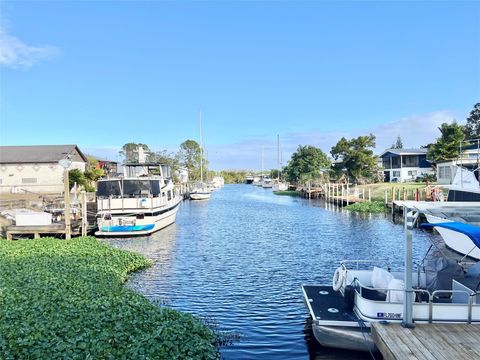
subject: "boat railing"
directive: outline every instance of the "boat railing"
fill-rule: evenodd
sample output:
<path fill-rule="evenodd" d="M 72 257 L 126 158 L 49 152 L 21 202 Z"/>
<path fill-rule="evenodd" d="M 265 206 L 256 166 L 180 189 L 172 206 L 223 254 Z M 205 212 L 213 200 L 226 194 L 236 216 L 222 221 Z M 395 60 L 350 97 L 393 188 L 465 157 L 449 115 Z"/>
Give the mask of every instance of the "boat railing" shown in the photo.
<path fill-rule="evenodd" d="M 433 309 L 434 305 L 445 305 L 445 304 L 433 302 L 437 294 L 450 294 L 449 297 L 450 298 L 455 294 L 461 294 L 465 295 L 468 300 L 466 304 L 461 302 L 459 303 L 449 303 L 447 304 L 460 305 L 468 305 L 467 319 L 465 320 L 469 325 L 472 321 L 472 317 L 474 301 L 475 297 L 480 293 L 477 291 L 455 290 L 437 290 L 432 292 L 430 297 L 429 306 L 429 324 L 436 320 L 433 317 Z"/>
<path fill-rule="evenodd" d="M 446 322 L 465 322 L 469 324 L 472 323 L 473 315 L 473 306 L 476 305 L 475 299 L 480 293 L 479 291 L 456 290 L 447 290 L 441 289 L 431 292 L 425 289 L 417 288 L 412 289 L 416 299 L 414 303 L 428 305 L 428 322 L 431 323 L 435 321 Z M 391 292 L 398 291 L 404 292 L 406 289 L 377 288 L 363 284 L 357 277 L 353 281 L 356 293 L 364 299 L 371 301 L 379 301 L 394 304 L 399 304 L 399 302 L 391 302 Z M 446 306 L 465 306 L 467 309 L 467 317 L 465 318 L 446 319 L 445 317 L 434 317 L 434 308 L 439 307 L 443 308 Z M 455 294 L 464 296 L 463 298 L 467 299 L 466 302 L 452 302 L 452 298 Z M 381 293 L 385 294 L 385 300 L 372 298 L 371 293 Z M 444 302 L 437 300 L 443 298 L 449 300 Z M 421 321 L 425 321 L 425 318 L 421 319 L 415 319 L 413 320 Z M 369 294 L 365 294 L 368 290 Z M 448 293 L 448 297 L 444 295 Z"/>

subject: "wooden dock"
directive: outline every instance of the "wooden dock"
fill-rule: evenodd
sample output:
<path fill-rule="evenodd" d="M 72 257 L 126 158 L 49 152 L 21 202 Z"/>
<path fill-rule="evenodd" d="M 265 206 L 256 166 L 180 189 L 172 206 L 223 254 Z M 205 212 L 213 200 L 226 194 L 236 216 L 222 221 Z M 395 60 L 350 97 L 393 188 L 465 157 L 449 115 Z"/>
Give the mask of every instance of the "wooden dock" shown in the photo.
<path fill-rule="evenodd" d="M 38 239 L 42 236 L 49 235 L 47 236 L 58 235 L 65 235 L 65 231 L 66 231 L 64 223 L 54 223 L 50 225 L 28 226 L 19 226 L 11 225 L 6 227 L 6 239 L 11 240 L 16 236 L 33 236 L 34 239 Z M 81 234 L 81 221 L 72 221 L 71 226 L 71 232 L 72 236 L 77 236 Z"/>
<path fill-rule="evenodd" d="M 405 328 L 396 323 L 384 324 L 376 323 L 372 323 L 372 337 L 377 347 L 385 360 L 408 359 L 444 360 L 457 359 L 480 359 L 480 342 L 478 338 L 480 331 L 480 324 L 416 324 L 415 328 L 411 329 Z"/>

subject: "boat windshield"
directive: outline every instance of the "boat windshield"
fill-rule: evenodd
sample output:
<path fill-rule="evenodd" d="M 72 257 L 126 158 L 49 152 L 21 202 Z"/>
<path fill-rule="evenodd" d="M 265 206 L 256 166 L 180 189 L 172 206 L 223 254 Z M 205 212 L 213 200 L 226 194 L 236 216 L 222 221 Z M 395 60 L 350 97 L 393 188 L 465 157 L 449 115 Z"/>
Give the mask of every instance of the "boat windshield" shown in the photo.
<path fill-rule="evenodd" d="M 124 180 L 123 183 L 123 192 L 124 196 L 149 195 L 151 192 L 150 180 Z"/>
<path fill-rule="evenodd" d="M 120 182 L 119 180 L 110 180 L 108 181 L 99 181 L 97 187 L 97 196 L 100 197 L 107 197 L 114 196 L 112 197 L 120 196 L 122 195 L 121 191 Z"/>
<path fill-rule="evenodd" d="M 101 198 L 112 197 L 142 197 L 150 195 L 157 196 L 161 193 L 161 187 L 160 180 L 131 180 L 117 180 L 99 181 L 97 187 L 97 196 Z"/>

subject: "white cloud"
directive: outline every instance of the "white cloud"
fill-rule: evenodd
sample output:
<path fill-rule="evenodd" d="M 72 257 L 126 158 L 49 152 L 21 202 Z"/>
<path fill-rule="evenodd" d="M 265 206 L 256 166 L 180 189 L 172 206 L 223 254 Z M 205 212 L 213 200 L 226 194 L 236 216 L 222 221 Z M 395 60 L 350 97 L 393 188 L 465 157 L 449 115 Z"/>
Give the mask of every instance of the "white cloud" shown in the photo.
<path fill-rule="evenodd" d="M 451 123 L 454 118 L 454 113 L 450 111 L 438 111 L 427 114 L 409 116 L 367 129 L 352 129 L 345 131 L 323 132 L 317 129 L 308 131 L 280 134 L 280 141 L 283 164 L 285 165 L 299 145 L 313 145 L 320 148 L 329 156 L 331 147 L 343 136 L 347 139 L 372 133 L 376 136 L 376 147 L 375 152 L 379 154 L 393 143 L 400 134 L 405 148 L 419 147 L 435 141 L 440 135 L 438 128 L 444 122 Z M 243 169 L 260 170 L 262 165 L 262 146 L 264 154 L 264 169 L 277 168 L 277 146 L 276 135 L 274 134 L 270 137 L 255 137 L 233 144 L 211 145 L 207 147 L 207 154 L 212 170 L 233 169 Z M 82 147 L 83 152 L 102 158 L 112 160 L 119 160 L 118 153 L 122 146 L 103 146 L 99 147 Z M 163 150 L 162 146 L 150 146 L 155 151 Z M 179 148 L 169 146 L 168 151 L 176 152 Z"/>
<path fill-rule="evenodd" d="M 283 134 L 280 138 L 284 165 L 299 145 L 313 145 L 320 148 L 329 155 L 331 147 L 335 145 L 341 137 L 351 138 L 372 133 L 376 136 L 376 147 L 375 151 L 378 155 L 393 144 L 398 136 L 401 137 L 405 148 L 414 148 L 433 142 L 440 134 L 437 128 L 444 122 L 453 122 L 454 116 L 452 111 L 438 111 L 427 114 L 409 116 L 367 129 L 353 129 L 346 131 L 323 132 L 317 129 L 306 131 Z M 209 159 L 213 169 L 261 169 L 261 150 L 264 145 L 264 159 L 265 169 L 277 168 L 277 161 L 276 140 L 272 135 L 272 138 L 259 138 L 246 140 L 240 143 L 210 147 Z"/>
<path fill-rule="evenodd" d="M 4 29 L 0 28 L 0 65 L 6 66 L 12 68 L 22 68 L 26 69 L 43 59 L 47 59 L 57 55 L 60 52 L 58 48 L 51 46 L 34 46 L 28 45 L 15 37 L 8 34 Z"/>

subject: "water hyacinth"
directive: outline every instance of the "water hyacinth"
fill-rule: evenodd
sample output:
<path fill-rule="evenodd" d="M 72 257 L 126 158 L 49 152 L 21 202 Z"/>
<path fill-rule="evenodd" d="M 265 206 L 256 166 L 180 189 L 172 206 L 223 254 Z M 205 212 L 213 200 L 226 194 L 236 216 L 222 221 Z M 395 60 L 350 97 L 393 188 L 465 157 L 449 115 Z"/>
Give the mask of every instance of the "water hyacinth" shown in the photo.
<path fill-rule="evenodd" d="M 116 249 L 91 237 L 84 237 L 70 240 L 45 239 L 14 241 L 0 240 L 0 358 L 5 359 L 83 359 L 87 358 L 104 359 L 215 359 L 219 357 L 214 333 L 199 320 L 191 315 L 154 305 L 142 296 L 123 286 L 129 273 L 149 266 L 151 262 L 139 254 Z"/>

